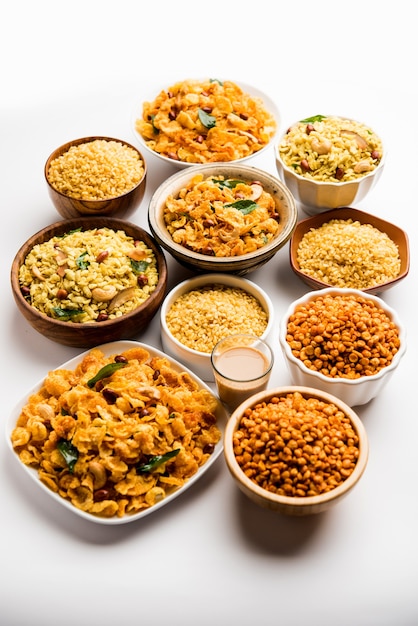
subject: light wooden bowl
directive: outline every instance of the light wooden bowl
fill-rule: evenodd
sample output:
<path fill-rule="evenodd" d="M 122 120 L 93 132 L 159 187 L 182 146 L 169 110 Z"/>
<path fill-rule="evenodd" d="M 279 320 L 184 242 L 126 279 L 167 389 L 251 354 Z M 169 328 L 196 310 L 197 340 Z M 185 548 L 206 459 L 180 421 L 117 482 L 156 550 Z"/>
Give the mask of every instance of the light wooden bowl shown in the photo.
<path fill-rule="evenodd" d="M 329 284 L 308 275 L 302 270 L 298 261 L 298 247 L 305 234 L 312 229 L 316 229 L 332 220 L 350 220 L 357 221 L 361 224 L 369 224 L 381 232 L 387 234 L 392 241 L 397 245 L 400 259 L 400 272 L 395 278 L 372 287 L 361 290 L 368 293 L 377 294 L 394 286 L 406 277 L 409 271 L 410 261 L 410 255 L 408 237 L 405 231 L 394 224 L 373 215 L 351 207 L 344 207 L 309 217 L 298 222 L 291 238 L 289 247 L 290 265 L 295 274 L 313 289 L 319 289 L 330 287 Z"/>
<path fill-rule="evenodd" d="M 109 217 L 128 218 L 140 204 L 144 196 L 146 187 L 147 166 L 143 156 L 139 150 L 128 142 L 109 137 L 97 136 L 79 138 L 68 142 L 53 151 L 46 161 L 44 168 L 44 174 L 48 189 L 49 196 L 58 213 L 65 219 L 69 219 L 80 216 L 96 216 L 101 215 Z M 121 195 L 101 200 L 94 200 L 86 198 L 75 198 L 67 195 L 57 190 L 50 181 L 48 174 L 50 167 L 52 161 L 64 154 L 72 147 L 91 142 L 96 140 L 115 141 L 129 147 L 137 153 L 142 161 L 144 171 L 142 179 L 138 182 L 136 186 Z"/>
<path fill-rule="evenodd" d="M 151 235 L 137 225 L 116 218 L 102 217 L 85 217 L 60 221 L 46 227 L 29 238 L 20 248 L 13 261 L 10 274 L 12 292 L 17 306 L 20 312 L 34 329 L 49 339 L 58 343 L 74 347 L 88 348 L 101 344 L 122 339 L 129 339 L 140 334 L 148 325 L 158 310 L 166 293 L 167 281 L 167 267 L 164 254 L 160 247 Z M 152 250 L 156 258 L 159 278 L 156 288 L 145 302 L 134 310 L 117 318 L 100 322 L 78 323 L 54 319 L 42 313 L 28 302 L 22 294 L 19 281 L 19 270 L 27 255 L 34 245 L 45 242 L 55 236 L 64 234 L 72 230 L 79 229 L 86 230 L 104 227 L 116 230 L 121 230 L 136 240 L 141 240 Z"/>
<path fill-rule="evenodd" d="M 290 516 L 304 516 L 321 513 L 326 511 L 348 495 L 362 477 L 367 465 L 369 449 L 367 433 L 359 417 L 351 408 L 336 397 L 325 392 L 313 388 L 297 386 L 288 386 L 269 389 L 256 394 L 243 402 L 232 414 L 227 424 L 224 439 L 224 454 L 227 466 L 232 477 L 241 491 L 258 506 Z M 272 398 L 285 396 L 299 391 L 306 398 L 316 398 L 327 403 L 332 403 L 348 417 L 359 439 L 359 456 L 353 471 L 343 482 L 333 489 L 323 494 L 310 496 L 289 496 L 279 495 L 265 489 L 249 478 L 240 466 L 235 456 L 233 444 L 233 437 L 239 426 L 245 411 L 261 402 L 269 402 Z"/>

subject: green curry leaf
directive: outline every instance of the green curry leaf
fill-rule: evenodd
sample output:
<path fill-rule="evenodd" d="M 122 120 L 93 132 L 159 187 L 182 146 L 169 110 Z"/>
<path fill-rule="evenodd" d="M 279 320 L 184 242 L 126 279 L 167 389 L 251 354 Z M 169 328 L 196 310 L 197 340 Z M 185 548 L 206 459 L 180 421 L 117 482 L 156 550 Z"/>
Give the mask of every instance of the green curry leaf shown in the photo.
<path fill-rule="evenodd" d="M 62 455 L 67 465 L 70 472 L 73 473 L 75 463 L 77 462 L 79 454 L 78 449 L 69 441 L 64 439 L 60 439 L 57 443 L 57 447 L 59 451 Z"/>
<path fill-rule="evenodd" d="M 233 189 L 239 184 L 244 183 L 245 185 L 244 181 L 235 179 L 220 180 L 216 179 L 212 179 L 212 182 L 221 188 L 224 188 Z"/>
<path fill-rule="evenodd" d="M 167 461 L 175 457 L 180 451 L 180 449 L 175 449 L 163 455 L 157 455 L 149 458 L 149 460 L 145 463 L 137 464 L 136 469 L 136 473 L 147 473 L 151 472 L 156 468 Z"/>
<path fill-rule="evenodd" d="M 101 368 L 96 375 L 87 381 L 88 387 L 93 388 L 97 382 L 112 375 L 116 371 L 127 365 L 127 362 L 118 361 L 118 362 L 109 363 Z"/>
<path fill-rule="evenodd" d="M 56 307 L 52 307 L 52 311 L 55 317 L 61 321 L 68 321 L 79 316 L 83 314 L 83 310 L 75 309 L 71 309 Z"/>
<path fill-rule="evenodd" d="M 143 261 L 138 261 L 131 259 L 130 260 L 131 266 L 134 273 L 137 274 L 142 274 L 146 271 L 150 264 L 146 261 L 142 260 Z"/>
<path fill-rule="evenodd" d="M 300 120 L 300 123 L 310 123 L 319 122 L 325 119 L 326 119 L 327 116 L 321 115 L 319 114 L 302 120 Z"/>
<path fill-rule="evenodd" d="M 87 260 L 85 260 L 85 258 L 88 254 L 87 251 L 84 251 L 76 260 L 76 264 L 79 269 L 87 269 L 90 264 L 91 263 Z"/>
<path fill-rule="evenodd" d="M 257 208 L 258 204 L 251 200 L 247 200 L 243 199 L 245 200 L 241 200 L 231 203 L 225 204 L 226 207 L 231 207 L 235 208 L 240 211 L 243 215 L 246 215 L 250 213 Z"/>
<path fill-rule="evenodd" d="M 198 116 L 200 121 L 205 128 L 210 129 L 216 126 L 216 118 L 199 108 L 198 111 Z"/>

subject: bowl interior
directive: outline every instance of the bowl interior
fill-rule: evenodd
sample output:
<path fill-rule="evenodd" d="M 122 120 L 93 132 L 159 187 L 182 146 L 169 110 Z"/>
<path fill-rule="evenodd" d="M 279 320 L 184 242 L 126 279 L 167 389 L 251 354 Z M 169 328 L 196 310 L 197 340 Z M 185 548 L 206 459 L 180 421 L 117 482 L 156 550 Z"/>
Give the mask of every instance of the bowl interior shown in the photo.
<path fill-rule="evenodd" d="M 244 493 L 260 506 L 291 515 L 299 516 L 323 512 L 342 498 L 354 487 L 364 473 L 368 461 L 369 447 L 367 434 L 363 424 L 354 410 L 334 395 L 314 388 L 302 386 L 290 386 L 288 387 L 279 387 L 260 392 L 244 401 L 232 414 L 227 424 L 225 432 L 224 455 L 229 470 Z M 233 435 L 238 428 L 245 411 L 260 402 L 269 402 L 272 398 L 284 396 L 298 392 L 305 398 L 316 398 L 336 405 L 350 420 L 359 438 L 359 456 L 355 468 L 348 478 L 331 491 L 318 495 L 302 497 L 295 497 L 276 494 L 268 491 L 259 486 L 246 475 L 237 461 L 233 448 Z"/>
<path fill-rule="evenodd" d="M 92 136 L 77 139 L 67 142 L 52 152 L 45 163 L 44 170 L 44 177 L 47 184 L 49 196 L 60 215 L 66 219 L 70 219 L 79 215 L 94 216 L 99 215 L 121 217 L 127 218 L 143 199 L 145 192 L 147 172 L 147 163 L 138 148 L 123 140 L 102 136 Z M 143 166 L 143 173 L 142 177 L 135 186 L 121 194 L 104 199 L 74 198 L 57 189 L 51 182 L 48 174 L 52 161 L 66 153 L 71 147 L 95 141 L 99 140 L 116 142 L 127 146 L 138 154 Z"/>
<path fill-rule="evenodd" d="M 173 335 L 167 324 L 167 315 L 174 302 L 181 296 L 190 291 L 210 285 L 218 284 L 233 288 L 241 289 L 249 293 L 257 299 L 268 316 L 267 326 L 260 338 L 268 340 L 274 324 L 274 311 L 272 302 L 268 294 L 257 285 L 246 278 L 229 274 L 217 273 L 208 273 L 210 274 L 199 275 L 184 281 L 172 289 L 166 296 L 161 306 L 160 313 L 160 325 L 163 345 L 171 355 L 189 365 L 203 380 L 210 381 L 214 380 L 211 364 L 211 353 L 195 350 L 184 344 Z"/>
<path fill-rule="evenodd" d="M 119 339 L 128 339 L 141 332 L 150 321 L 157 311 L 165 295 L 167 283 L 167 266 L 163 251 L 153 237 L 140 227 L 124 220 L 110 217 L 80 217 L 54 223 L 43 229 L 29 238 L 21 247 L 16 254 L 12 263 L 10 276 L 12 292 L 19 311 L 36 330 L 53 341 L 74 347 L 91 347 L 98 344 Z M 156 258 L 159 279 L 155 289 L 144 303 L 132 311 L 117 318 L 101 322 L 93 322 L 80 324 L 53 319 L 41 313 L 24 298 L 21 292 L 19 281 L 19 270 L 27 255 L 34 245 L 45 242 L 52 238 L 80 228 L 85 230 L 105 227 L 115 230 L 123 230 L 128 235 L 143 241 L 153 252 Z"/>
<path fill-rule="evenodd" d="M 161 184 L 152 196 L 149 206 L 148 216 L 151 232 L 163 248 L 170 252 L 175 258 L 191 263 L 193 267 L 214 271 L 220 270 L 224 271 L 229 269 L 256 265 L 262 259 L 269 258 L 289 240 L 294 230 L 297 220 L 297 209 L 293 196 L 285 186 L 275 177 L 262 170 L 247 165 L 225 164 L 211 164 L 198 166 L 176 173 Z M 205 177 L 222 175 L 226 178 L 233 178 L 248 181 L 259 180 L 268 193 L 274 197 L 278 211 L 281 216 L 282 228 L 274 239 L 256 251 L 232 257 L 215 257 L 202 254 L 192 251 L 174 241 L 167 229 L 164 218 L 164 209 L 167 198 L 172 195 L 176 197 L 180 191 L 196 174 L 201 174 Z"/>
<path fill-rule="evenodd" d="M 236 84 L 247 94 L 262 101 L 266 110 L 273 116 L 276 122 L 276 129 L 269 141 L 264 147 L 250 155 L 237 159 L 231 162 L 238 163 L 242 163 L 266 151 L 273 145 L 280 127 L 281 118 L 279 110 L 275 102 L 265 93 L 257 88 L 242 82 L 232 81 Z M 137 105 L 135 105 L 132 116 L 132 126 L 134 135 L 136 139 L 145 150 L 167 164 L 176 167 L 176 169 L 184 169 L 195 166 L 197 162 L 188 162 L 170 158 L 159 153 L 149 147 L 146 141 L 136 127 L 136 120 L 142 118 L 143 106 L 143 100 Z M 153 101 L 161 89 L 154 90 L 154 96 L 147 97 L 147 101 Z M 198 78 L 197 80 L 207 81 L 207 78 Z M 168 83 L 161 88 L 167 90 Z"/>
<path fill-rule="evenodd" d="M 306 284 L 315 289 L 322 289 L 330 286 L 329 284 L 313 277 L 309 276 L 302 271 L 297 257 L 299 245 L 305 234 L 312 229 L 316 229 L 333 219 L 344 220 L 350 219 L 360 222 L 360 224 L 369 224 L 382 232 L 386 233 L 398 248 L 400 260 L 400 271 L 397 277 L 384 283 L 368 288 L 361 290 L 365 292 L 377 294 L 393 286 L 406 277 L 409 271 L 410 261 L 409 243 L 407 235 L 405 231 L 394 224 L 384 220 L 374 215 L 349 207 L 345 207 L 312 216 L 298 222 L 292 235 L 289 247 L 289 253 L 290 263 L 293 270 Z"/>

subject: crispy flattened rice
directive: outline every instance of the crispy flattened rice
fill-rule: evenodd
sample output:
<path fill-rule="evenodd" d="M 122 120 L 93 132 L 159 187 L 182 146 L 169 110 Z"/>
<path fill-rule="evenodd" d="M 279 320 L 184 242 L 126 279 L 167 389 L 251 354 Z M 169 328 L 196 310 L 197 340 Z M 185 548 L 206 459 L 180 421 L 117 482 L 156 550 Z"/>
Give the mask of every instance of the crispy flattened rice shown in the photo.
<path fill-rule="evenodd" d="M 280 156 L 284 164 L 288 167 L 294 169 L 297 174 L 316 181 L 329 182 L 343 182 L 355 180 L 364 176 L 373 171 L 380 164 L 383 154 L 382 141 L 370 127 L 357 121 L 342 117 L 317 115 L 298 122 L 290 127 L 280 144 L 279 149 Z"/>
<path fill-rule="evenodd" d="M 22 293 L 29 303 L 42 313 L 52 318 L 79 323 L 102 321 L 118 317 L 133 310 L 142 304 L 156 288 L 159 279 L 156 259 L 152 250 L 147 247 L 143 241 L 136 241 L 121 230 L 115 231 L 109 228 L 99 228 L 90 230 L 76 230 L 61 236 L 56 236 L 45 242 L 34 246 L 25 259 L 19 270 L 19 279 Z"/>

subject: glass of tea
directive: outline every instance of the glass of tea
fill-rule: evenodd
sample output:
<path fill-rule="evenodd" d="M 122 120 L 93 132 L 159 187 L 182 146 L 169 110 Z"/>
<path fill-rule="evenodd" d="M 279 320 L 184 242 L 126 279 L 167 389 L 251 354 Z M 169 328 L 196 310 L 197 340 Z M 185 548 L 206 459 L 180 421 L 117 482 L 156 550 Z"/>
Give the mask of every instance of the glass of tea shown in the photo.
<path fill-rule="evenodd" d="M 232 411 L 251 395 L 266 389 L 274 362 L 274 356 L 271 348 L 265 341 L 256 336 L 245 334 L 234 334 L 221 339 L 214 347 L 211 354 L 211 362 L 219 397 Z"/>

